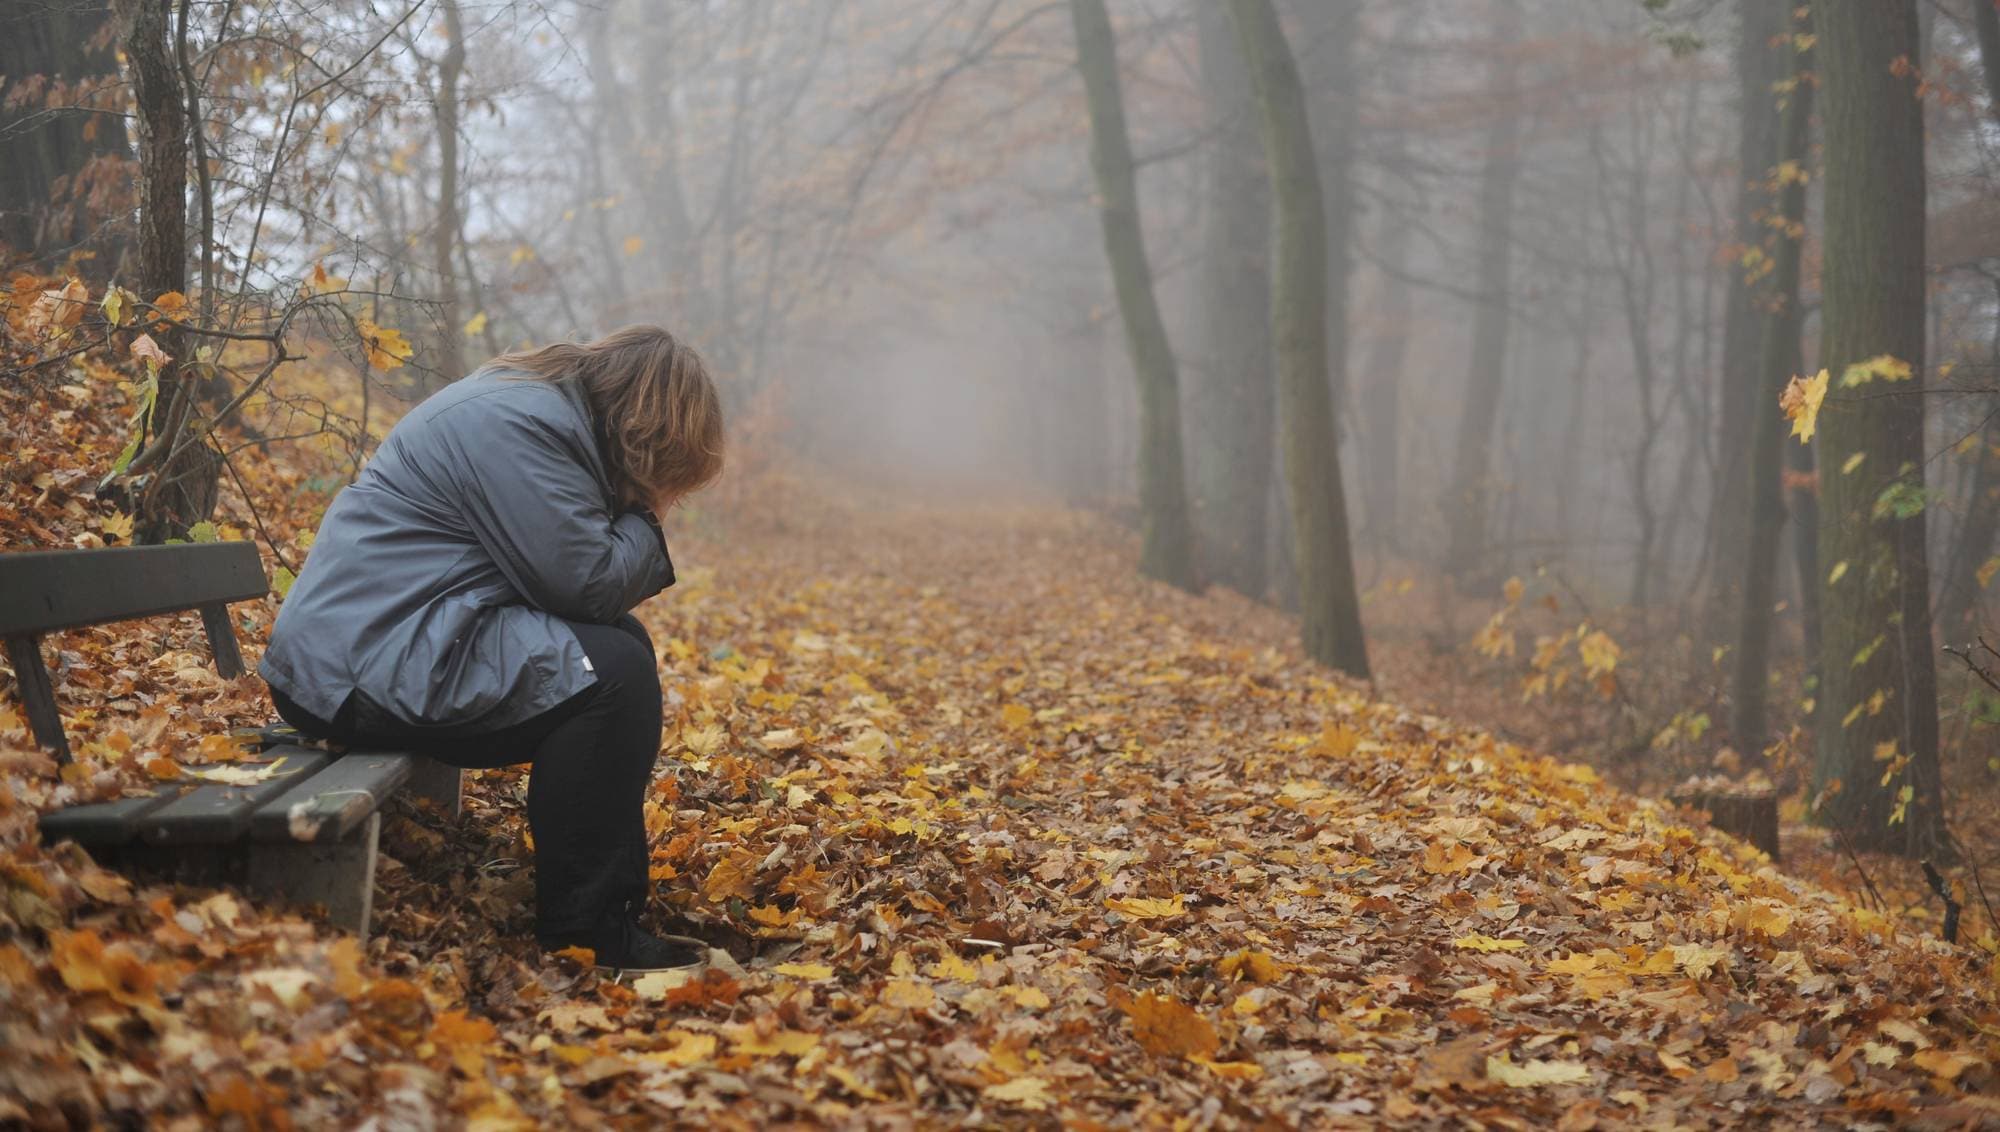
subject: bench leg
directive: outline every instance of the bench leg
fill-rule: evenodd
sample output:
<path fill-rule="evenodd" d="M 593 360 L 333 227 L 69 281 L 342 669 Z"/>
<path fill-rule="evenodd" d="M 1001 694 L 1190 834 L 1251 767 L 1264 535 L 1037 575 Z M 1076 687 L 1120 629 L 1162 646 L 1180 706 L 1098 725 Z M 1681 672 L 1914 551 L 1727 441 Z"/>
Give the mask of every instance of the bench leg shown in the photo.
<path fill-rule="evenodd" d="M 220 675 L 226 679 L 233 679 L 243 674 L 245 668 L 226 604 L 218 602 L 200 606 L 200 612 L 214 663 Z"/>
<path fill-rule="evenodd" d="M 412 775 L 405 787 L 414 797 L 431 801 L 441 812 L 454 819 L 461 815 L 462 808 L 462 770 L 426 757 L 418 757 L 415 762 Z"/>
<path fill-rule="evenodd" d="M 325 906 L 334 925 L 350 930 L 365 939 L 369 930 L 381 815 L 377 811 L 342 840 L 325 844 L 278 842 L 253 843 L 249 848 L 247 887 L 255 894 L 282 898 L 297 903 L 316 903 Z"/>
<path fill-rule="evenodd" d="M 39 634 L 10 634 L 4 640 L 9 661 L 15 671 L 20 695 L 34 739 L 41 747 L 52 752 L 60 765 L 70 762 L 70 753 L 50 677 L 42 657 Z"/>

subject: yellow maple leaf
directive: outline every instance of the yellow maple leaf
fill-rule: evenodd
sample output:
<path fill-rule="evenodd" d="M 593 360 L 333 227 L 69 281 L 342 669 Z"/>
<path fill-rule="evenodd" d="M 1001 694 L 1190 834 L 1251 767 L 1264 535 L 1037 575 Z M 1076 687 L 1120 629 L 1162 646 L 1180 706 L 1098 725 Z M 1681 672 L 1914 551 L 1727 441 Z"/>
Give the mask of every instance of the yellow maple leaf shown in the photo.
<path fill-rule="evenodd" d="M 712 903 L 720 903 L 731 897 L 747 899 L 751 896 L 756 871 L 761 858 L 755 851 L 739 849 L 715 863 L 702 886 L 704 896 Z"/>
<path fill-rule="evenodd" d="M 1482 952 L 1512 951 L 1525 949 L 1528 945 L 1526 941 L 1518 939 L 1502 939 L 1483 934 L 1471 934 L 1452 939 L 1453 946 L 1457 948 Z"/>
<path fill-rule="evenodd" d="M 826 980 L 833 977 L 834 969 L 829 965 L 821 963 L 799 962 L 789 962 L 774 966 L 772 970 L 775 974 L 812 981 Z"/>
<path fill-rule="evenodd" d="M 1829 384 L 1829 372 L 1824 368 L 1810 379 L 1794 376 L 1787 385 L 1780 397 L 1780 408 L 1792 423 L 1792 434 L 1803 443 L 1809 443 L 1815 434 L 1817 418 Z"/>
<path fill-rule="evenodd" d="M 1603 630 L 1596 630 L 1583 637 L 1578 646 L 1579 655 L 1589 675 L 1600 676 L 1615 671 L 1621 652 L 1619 647 Z"/>
<path fill-rule="evenodd" d="M 1185 912 L 1184 897 L 1181 893 L 1167 899 L 1140 897 L 1112 898 L 1105 901 L 1106 908 L 1136 919 L 1166 918 L 1180 915 Z"/>
<path fill-rule="evenodd" d="M 1205 1057 L 1194 1057 L 1189 1059 L 1217 1076 L 1225 1079 L 1252 1080 L 1260 1080 L 1264 1072 L 1263 1067 L 1255 1063 L 1238 1061 L 1226 1062 L 1213 1061 Z"/>
<path fill-rule="evenodd" d="M 1848 365 L 1844 370 L 1840 385 L 1844 388 L 1852 388 L 1878 379 L 1888 382 L 1905 381 L 1913 378 L 1914 372 L 1910 363 L 1887 354 L 1883 354 Z"/>
<path fill-rule="evenodd" d="M 1982 588 L 1988 588 L 1996 574 L 2000 574 L 2000 556 L 1996 556 L 1989 559 L 1978 568 L 1975 574 L 1978 585 Z"/>
<path fill-rule="evenodd" d="M 910 978 L 889 979 L 885 984 L 879 997 L 884 1004 L 894 1007 L 911 1010 L 924 1010 L 934 1005 L 936 997 L 933 989 L 928 983 Z"/>
<path fill-rule="evenodd" d="M 1176 1000 L 1147 992 L 1137 996 L 1114 1003 L 1131 1021 L 1135 1038 L 1140 1045 L 1155 1055 L 1188 1058 L 1208 1058 L 1218 1050 L 1220 1041 L 1212 1025 L 1195 1009 Z"/>
<path fill-rule="evenodd" d="M 1040 1078 L 1024 1076 L 1015 1078 L 1009 1081 L 987 1086 L 980 1092 L 983 1098 L 996 1102 L 1015 1105 L 1031 1111 L 1041 1111 L 1046 1109 L 1054 1102 L 1047 1081 Z"/>
<path fill-rule="evenodd" d="M 1486 1075 L 1488 1079 L 1509 1087 L 1522 1088 L 1543 1086 L 1588 1083 L 1593 1079 L 1588 1067 L 1579 1062 L 1548 1060 L 1530 1060 L 1516 1065 L 1507 1055 L 1488 1055 L 1486 1062 Z"/>
<path fill-rule="evenodd" d="M 1699 944 L 1689 943 L 1671 947 L 1674 964 L 1696 981 L 1706 979 L 1718 965 L 1725 964 L 1730 954 L 1726 949 L 1705 947 Z"/>
<path fill-rule="evenodd" d="M 1947 1080 L 1954 1080 L 1966 1070 L 1986 1063 L 1985 1059 L 1975 1054 L 1964 1052 L 1949 1052 L 1942 1050 L 1926 1050 L 1913 1054 L 1910 1060 L 1934 1076 Z"/>
<path fill-rule="evenodd" d="M 369 367 L 386 373 L 400 367 L 414 354 L 414 349 L 399 330 L 378 325 L 368 318 L 357 316 L 355 320 L 357 329 L 366 350 Z"/>
<path fill-rule="evenodd" d="M 708 1060 L 713 1057 L 719 1042 L 715 1035 L 678 1030 L 668 1030 L 665 1036 L 674 1043 L 667 1048 L 648 1052 L 640 1055 L 644 1059 L 671 1068 L 682 1068 Z"/>

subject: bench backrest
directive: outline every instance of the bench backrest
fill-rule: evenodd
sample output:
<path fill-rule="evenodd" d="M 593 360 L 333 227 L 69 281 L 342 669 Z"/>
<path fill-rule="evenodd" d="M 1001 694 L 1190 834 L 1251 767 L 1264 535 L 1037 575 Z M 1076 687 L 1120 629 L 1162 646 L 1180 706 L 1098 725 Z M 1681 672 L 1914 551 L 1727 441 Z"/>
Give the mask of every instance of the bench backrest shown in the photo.
<path fill-rule="evenodd" d="M 0 553 L 0 630 L 35 740 L 65 762 L 69 753 L 51 681 L 39 648 L 41 635 L 52 631 L 199 609 L 218 672 L 231 679 L 245 670 L 226 606 L 231 602 L 263 597 L 268 586 L 255 545 L 245 542 L 213 543 L 36 552 Z"/>
<path fill-rule="evenodd" d="M 246 541 L 120 548 L 0 553 L 0 635 L 33 634 L 200 608 L 206 605 L 259 598 L 267 592 L 267 583 L 256 547 Z"/>

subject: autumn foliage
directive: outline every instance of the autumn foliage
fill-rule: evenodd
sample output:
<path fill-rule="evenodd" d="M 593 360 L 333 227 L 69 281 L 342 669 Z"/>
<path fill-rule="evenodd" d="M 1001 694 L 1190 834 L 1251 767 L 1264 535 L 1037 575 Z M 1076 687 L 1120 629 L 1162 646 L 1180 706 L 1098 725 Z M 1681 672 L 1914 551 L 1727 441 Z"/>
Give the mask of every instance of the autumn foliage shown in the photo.
<path fill-rule="evenodd" d="M 301 910 L 100 868 L 73 846 L 40 845 L 35 818 L 48 807 L 146 789 L 241 757 L 228 729 L 270 718 L 260 682 L 215 677 L 191 617 L 81 630 L 47 644 L 80 759 L 62 772 L 31 747 L 9 696 L 0 725 L 0 1119 L 36 1125 L 139 1121 L 182 1127 L 418 1126 L 442 1118 L 485 1129 L 632 1121 L 760 1128 L 781 1121 L 1168 1126 L 1191 1116 L 1229 1124 L 1541 1123 L 1555 1126 L 1992 1124 L 2000 986 L 1985 954 L 1918 935 L 1569 765 L 1379 698 L 1304 661 L 1283 618 L 1224 592 L 1195 597 L 1133 576 L 1134 540 L 1097 517 L 1048 509 L 933 509 L 853 494 L 772 468 L 676 521 L 683 583 L 639 611 L 659 644 L 668 699 L 667 744 L 647 808 L 660 908 L 720 949 L 707 973 L 614 983 L 527 945 L 530 885 L 521 771 L 474 774 L 463 818 L 399 807 L 387 827 L 375 938 L 343 937 Z M 120 542 L 119 513 L 90 490 L 122 448 L 145 363 L 97 351 L 28 389 L 0 389 L 0 538 L 8 550 Z M 252 538 L 296 566 L 346 456 L 314 445 L 246 449 L 225 485 L 215 537 Z M 1617 648 L 1593 628 L 1563 645 L 1580 685 L 1610 678 Z M 238 628 L 253 659 L 276 606 L 237 606 Z"/>

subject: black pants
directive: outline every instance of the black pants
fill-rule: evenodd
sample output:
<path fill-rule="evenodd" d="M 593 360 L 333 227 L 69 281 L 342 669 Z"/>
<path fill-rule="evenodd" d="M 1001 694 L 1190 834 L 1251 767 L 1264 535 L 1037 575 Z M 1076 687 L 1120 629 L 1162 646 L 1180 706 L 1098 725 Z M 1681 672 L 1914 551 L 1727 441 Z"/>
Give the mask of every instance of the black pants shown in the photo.
<path fill-rule="evenodd" d="M 662 699 L 653 647 L 644 627 L 628 613 L 613 624 L 568 623 L 592 663 L 597 683 L 542 714 L 500 730 L 467 734 L 446 728 L 412 727 L 382 718 L 351 697 L 332 721 L 317 719 L 275 688 L 271 695 L 281 717 L 301 732 L 345 745 L 415 751 L 460 768 L 479 769 L 531 762 L 528 815 L 536 852 L 537 935 L 545 943 L 558 945 L 586 941 L 601 919 L 631 902 L 642 907 L 649 885 L 643 804 L 661 744 Z"/>

